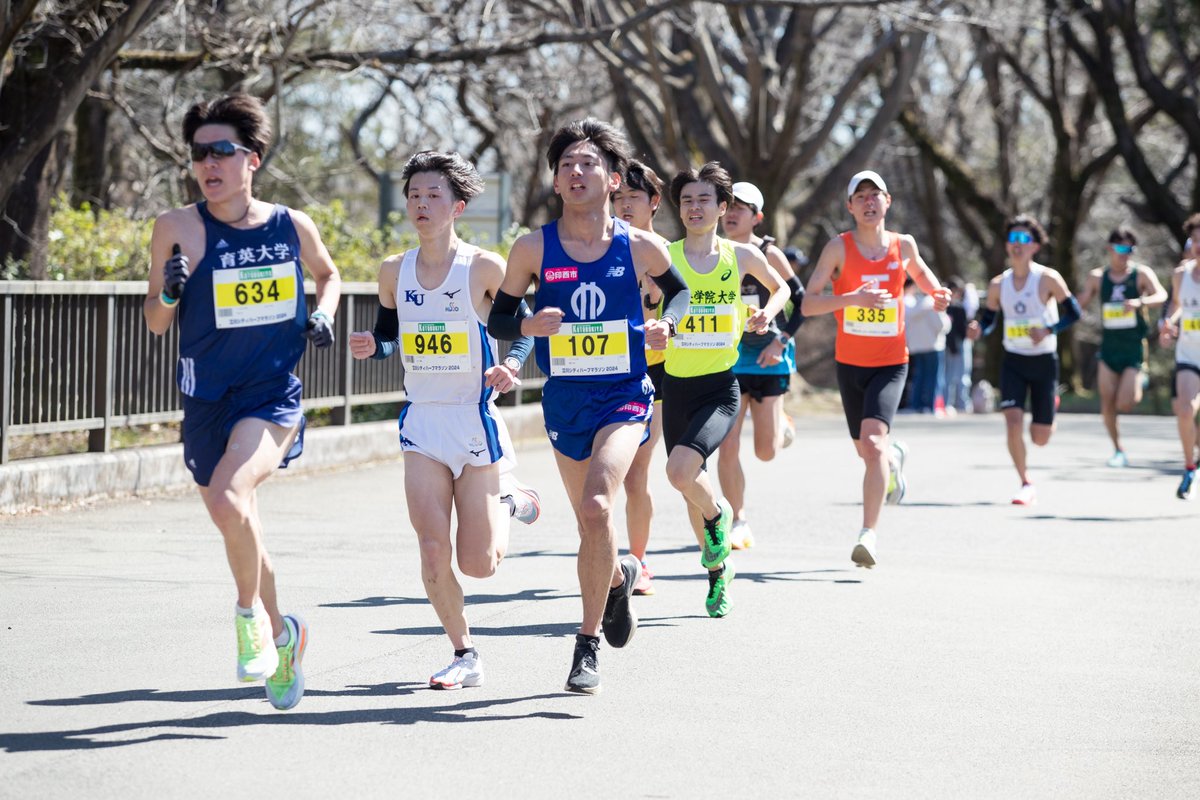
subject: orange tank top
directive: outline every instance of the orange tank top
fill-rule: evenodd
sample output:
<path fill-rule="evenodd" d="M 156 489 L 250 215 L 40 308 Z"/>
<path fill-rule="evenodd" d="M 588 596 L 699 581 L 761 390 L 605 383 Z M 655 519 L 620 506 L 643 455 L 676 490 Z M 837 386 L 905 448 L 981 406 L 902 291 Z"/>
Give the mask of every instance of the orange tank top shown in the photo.
<path fill-rule="evenodd" d="M 908 362 L 908 352 L 906 344 L 903 293 L 906 272 L 900 249 L 900 236 L 892 232 L 885 232 L 890 241 L 885 255 L 881 260 L 871 261 L 864 257 L 857 247 L 851 232 L 840 234 L 846 253 L 840 274 L 833 282 L 834 295 L 850 294 L 869 281 L 891 293 L 892 299 L 885 308 L 866 308 L 851 306 L 834 312 L 838 327 L 836 336 L 835 357 L 838 362 L 854 366 L 871 367 L 898 365 Z"/>

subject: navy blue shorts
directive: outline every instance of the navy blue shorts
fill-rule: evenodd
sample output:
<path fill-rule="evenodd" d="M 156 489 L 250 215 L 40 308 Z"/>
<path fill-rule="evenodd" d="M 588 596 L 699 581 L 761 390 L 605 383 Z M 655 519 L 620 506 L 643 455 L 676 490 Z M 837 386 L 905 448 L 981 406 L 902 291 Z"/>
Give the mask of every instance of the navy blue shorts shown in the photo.
<path fill-rule="evenodd" d="M 1055 403 L 1059 373 L 1059 361 L 1056 353 L 1028 355 L 1005 352 L 1001 364 L 1000 387 L 1000 410 L 1015 408 L 1025 411 L 1027 397 L 1031 408 L 1031 420 L 1033 424 L 1052 425 L 1055 418 Z"/>
<path fill-rule="evenodd" d="M 610 424 L 628 422 L 648 422 L 652 414 L 655 396 L 652 382 L 646 374 L 617 381 L 567 381 L 550 378 L 544 385 L 542 403 L 546 430 L 552 445 L 557 451 L 577 461 L 582 461 L 590 458 L 595 437 L 602 428 Z M 642 441 L 649 437 L 648 427 Z"/>
<path fill-rule="evenodd" d="M 279 466 L 283 469 L 303 452 L 305 420 L 301 406 L 302 383 L 296 376 L 289 374 L 285 383 L 267 387 L 257 386 L 242 392 L 230 392 L 218 401 L 208 402 L 186 396 L 182 396 L 184 415 L 182 429 L 185 463 L 199 486 L 208 486 L 217 464 L 224 455 L 232 430 L 240 420 L 248 418 L 262 419 L 285 428 L 300 426 L 291 448 Z"/>

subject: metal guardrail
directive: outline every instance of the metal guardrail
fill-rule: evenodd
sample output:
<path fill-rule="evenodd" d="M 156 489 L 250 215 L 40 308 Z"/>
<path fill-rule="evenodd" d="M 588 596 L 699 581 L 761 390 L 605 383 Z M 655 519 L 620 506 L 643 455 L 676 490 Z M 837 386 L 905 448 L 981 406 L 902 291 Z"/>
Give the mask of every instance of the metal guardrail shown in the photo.
<path fill-rule="evenodd" d="M 12 436 L 87 431 L 89 452 L 110 452 L 113 428 L 177 421 L 183 418 L 175 376 L 178 345 L 177 325 L 160 337 L 148 331 L 141 313 L 147 282 L 0 281 L 0 464 L 8 462 Z M 308 349 L 295 370 L 304 384 L 304 409 L 332 409 L 333 424 L 350 425 L 354 406 L 403 401 L 405 397 L 401 359 L 355 361 L 348 350 L 348 332 L 371 329 L 375 323 L 377 290 L 375 283 L 343 283 L 341 304 L 335 322 L 336 347 L 325 350 Z M 540 388 L 545 378 L 530 359 L 522 370 L 523 390 Z M 507 394 L 505 402 L 520 404 L 522 391 Z M 311 308 L 313 285 L 305 285 Z"/>

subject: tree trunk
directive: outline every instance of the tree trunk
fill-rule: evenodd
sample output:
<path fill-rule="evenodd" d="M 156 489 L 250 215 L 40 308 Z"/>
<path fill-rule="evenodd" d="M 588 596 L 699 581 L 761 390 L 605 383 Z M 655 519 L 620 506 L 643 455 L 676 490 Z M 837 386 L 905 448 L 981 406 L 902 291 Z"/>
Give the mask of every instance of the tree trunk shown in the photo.
<path fill-rule="evenodd" d="M 46 279 L 48 275 L 47 250 L 51 201 L 62 187 L 66 157 L 69 150 L 69 135 L 61 131 L 34 159 L 14 186 L 5 210 L 5 217 L 0 227 L 0 264 L 9 257 L 27 263 L 23 276 L 36 280 Z"/>
<path fill-rule="evenodd" d="M 71 204 L 77 208 L 88 202 L 95 211 L 109 206 L 108 162 L 111 109 L 102 101 L 93 97 L 86 97 L 75 113 L 75 135 L 71 190 Z"/>

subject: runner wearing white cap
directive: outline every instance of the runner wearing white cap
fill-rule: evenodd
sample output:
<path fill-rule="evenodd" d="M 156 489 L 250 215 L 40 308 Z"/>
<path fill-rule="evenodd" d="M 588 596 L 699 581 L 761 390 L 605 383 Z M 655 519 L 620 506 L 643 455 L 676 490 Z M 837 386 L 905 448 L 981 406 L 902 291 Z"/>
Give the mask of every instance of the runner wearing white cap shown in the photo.
<path fill-rule="evenodd" d="M 835 352 L 839 387 L 849 431 L 864 466 L 862 528 L 851 556 L 854 564 L 872 568 L 876 562 L 876 527 L 885 497 L 897 503 L 904 491 L 902 472 L 904 449 L 889 443 L 890 428 L 903 389 L 908 364 L 903 303 L 899 301 L 907 274 L 934 300 L 935 310 L 944 311 L 951 297 L 922 259 L 913 237 L 886 230 L 885 216 L 893 201 L 882 178 L 873 171 L 862 171 L 852 177 L 847 188 L 847 208 L 855 220 L 855 228 L 831 240 L 823 250 L 807 286 L 802 310 L 806 316 L 834 312 L 838 325 Z M 832 283 L 832 294 L 823 294 Z"/>

